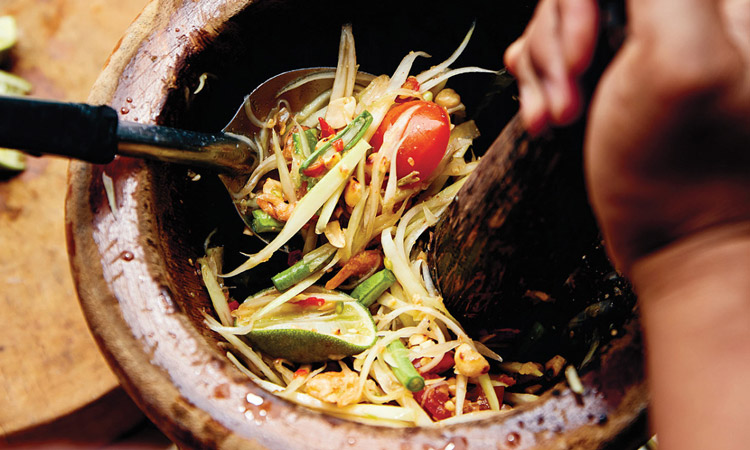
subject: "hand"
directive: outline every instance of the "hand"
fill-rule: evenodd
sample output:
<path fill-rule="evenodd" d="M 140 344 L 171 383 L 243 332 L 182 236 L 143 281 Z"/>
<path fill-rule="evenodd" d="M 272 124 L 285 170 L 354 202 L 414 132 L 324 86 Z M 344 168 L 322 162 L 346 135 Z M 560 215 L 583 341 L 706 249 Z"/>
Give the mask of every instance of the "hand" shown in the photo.
<path fill-rule="evenodd" d="M 628 272 L 637 259 L 691 235 L 732 225 L 750 223 L 750 2 L 745 0 L 629 0 L 628 37 L 596 89 L 590 112 L 585 150 L 586 172 L 591 201 L 617 267 Z M 598 9 L 595 0 L 542 0 L 524 35 L 506 51 L 506 64 L 519 80 L 521 114 L 530 133 L 534 134 L 551 125 L 565 125 L 576 118 L 582 106 L 577 80 L 590 61 L 596 39 Z"/>
<path fill-rule="evenodd" d="M 653 400 L 650 416 L 664 450 L 744 449 L 750 439 L 747 423 L 750 386 L 746 375 L 750 370 L 750 0 L 628 0 L 628 37 L 597 86 L 588 116 L 584 161 L 590 199 L 615 265 L 630 277 L 638 294 L 648 360 L 649 384 Z M 522 117 L 530 133 L 570 122 L 580 109 L 581 99 L 574 82 L 591 56 L 596 26 L 588 19 L 596 9 L 595 0 L 542 0 L 526 32 L 506 53 L 506 64 L 519 80 Z M 586 11 L 579 17 L 570 16 L 571 5 Z M 579 46 L 577 51 L 570 29 L 578 29 Z"/>
<path fill-rule="evenodd" d="M 630 33 L 623 47 L 599 83 L 592 103 L 585 147 L 586 173 L 591 200 L 616 263 L 627 272 L 641 258 L 659 249 L 702 233 L 711 233 L 736 226 L 739 233 L 750 239 L 750 1 L 739 0 L 631 0 L 629 21 Z"/>
<path fill-rule="evenodd" d="M 745 374 L 750 370 L 750 150 L 750 0 L 629 0 L 629 37 L 597 87 L 590 110 L 584 157 L 589 195 L 615 264 L 629 275 L 638 294 L 645 339 L 649 381 L 653 402 L 649 412 L 663 450 L 745 449 L 750 436 L 747 425 L 750 384 Z"/>
<path fill-rule="evenodd" d="M 594 52 L 598 31 L 599 12 L 596 0 L 541 0 L 538 5 L 533 18 L 522 36 L 506 50 L 505 59 L 506 67 L 518 78 L 521 104 L 521 115 L 528 132 L 533 135 L 537 135 L 550 125 L 568 125 L 581 114 L 582 104 L 578 78 L 587 68 Z"/>

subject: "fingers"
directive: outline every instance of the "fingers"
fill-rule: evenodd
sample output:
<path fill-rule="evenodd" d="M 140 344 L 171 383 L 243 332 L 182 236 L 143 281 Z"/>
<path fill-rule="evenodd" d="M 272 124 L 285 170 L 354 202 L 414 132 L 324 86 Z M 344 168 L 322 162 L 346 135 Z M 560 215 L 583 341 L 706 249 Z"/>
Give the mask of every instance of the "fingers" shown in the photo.
<path fill-rule="evenodd" d="M 529 28 L 528 47 L 528 52 L 532 67 L 542 87 L 546 106 L 552 125 L 562 125 L 569 122 L 571 113 L 575 115 L 576 111 L 569 111 L 573 101 L 574 92 L 572 88 L 575 84 L 566 64 L 564 44 L 562 40 L 563 18 L 560 14 L 560 0 L 542 2 L 539 6 L 535 19 Z"/>
<path fill-rule="evenodd" d="M 589 64 L 595 46 L 598 23 L 598 11 L 595 0 L 541 0 L 532 20 L 521 38 L 509 47 L 505 56 L 506 66 L 518 79 L 522 118 L 529 133 L 533 135 L 538 134 L 550 125 L 565 125 L 575 120 L 580 113 L 582 101 L 577 79 Z"/>
<path fill-rule="evenodd" d="M 526 39 L 522 37 L 508 48 L 505 55 L 506 65 L 518 80 L 519 94 L 521 105 L 520 114 L 526 129 L 532 136 L 540 134 L 546 127 L 548 122 L 546 98 L 543 86 L 532 65 L 527 46 Z"/>
<path fill-rule="evenodd" d="M 560 16 L 562 17 L 560 31 L 563 49 L 567 68 L 570 74 L 574 76 L 581 75 L 590 64 L 594 51 L 598 33 L 599 11 L 595 0 L 560 0 Z"/>

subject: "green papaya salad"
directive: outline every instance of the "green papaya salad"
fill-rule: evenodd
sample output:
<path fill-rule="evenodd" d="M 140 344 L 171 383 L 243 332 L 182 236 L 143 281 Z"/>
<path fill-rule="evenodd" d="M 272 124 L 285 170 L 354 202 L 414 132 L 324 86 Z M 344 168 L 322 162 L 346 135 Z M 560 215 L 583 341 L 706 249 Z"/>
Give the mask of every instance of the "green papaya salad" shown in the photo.
<path fill-rule="evenodd" d="M 451 76 L 471 72 L 494 72 L 476 67 L 450 68 L 468 44 L 473 28 L 448 60 L 412 76 L 413 61 L 429 54 L 410 51 L 391 75 L 374 76 L 359 72 L 351 26 L 343 26 L 337 68 L 326 75 L 313 74 L 286 88 L 291 89 L 324 75 L 331 79 L 331 88 L 299 111 L 292 111 L 282 99 L 266 117 L 258 117 L 247 107 L 249 118 L 261 130 L 250 139 L 263 159 L 244 187 L 234 193 L 236 201 L 246 207 L 249 224 L 245 232 L 263 237 L 268 244 L 236 268 L 223 268 L 222 248 L 209 246 L 200 262 L 201 272 L 215 310 L 205 323 L 230 344 L 229 359 L 255 383 L 283 398 L 318 411 L 361 422 L 397 426 L 432 426 L 463 422 L 501 413 L 536 396 L 530 393 L 505 391 L 521 377 L 540 376 L 545 367 L 536 363 L 503 363 L 501 357 L 468 335 L 446 309 L 431 280 L 420 238 L 437 222 L 478 162 L 472 151 L 472 142 L 479 134 L 473 121 L 460 121 L 465 115 L 460 95 L 446 85 Z M 291 238 L 298 238 L 297 261 L 268 280 L 268 288 L 243 299 L 232 298 L 227 280 L 268 261 L 273 254 L 288 245 Z"/>

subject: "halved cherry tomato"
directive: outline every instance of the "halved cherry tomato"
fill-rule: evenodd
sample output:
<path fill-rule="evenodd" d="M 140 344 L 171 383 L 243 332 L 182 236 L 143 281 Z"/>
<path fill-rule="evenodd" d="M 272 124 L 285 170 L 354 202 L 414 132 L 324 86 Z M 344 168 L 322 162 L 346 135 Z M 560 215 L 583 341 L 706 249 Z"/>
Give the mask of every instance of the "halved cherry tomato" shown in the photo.
<path fill-rule="evenodd" d="M 411 108 L 417 107 L 406 127 L 405 134 L 406 138 L 397 151 L 397 177 L 401 178 L 414 171 L 419 172 L 420 179 L 424 180 L 430 177 L 440 162 L 446 151 L 450 135 L 450 124 L 448 115 L 445 109 L 434 103 L 420 100 L 416 100 L 397 105 L 389 110 L 378 129 L 369 142 L 376 151 L 381 148 L 384 133 L 396 122 L 400 115 Z"/>
<path fill-rule="evenodd" d="M 414 398 L 431 417 L 435 420 L 442 420 L 452 416 L 453 412 L 447 409 L 445 405 L 451 398 L 450 391 L 447 383 L 444 381 L 414 393 Z M 430 379 L 437 378 L 437 375 L 429 374 L 425 374 L 425 379 Z"/>
<path fill-rule="evenodd" d="M 440 362 L 434 367 L 428 371 L 421 370 L 421 361 L 417 360 L 412 362 L 417 370 L 423 374 L 427 373 L 437 375 L 442 373 L 449 369 L 453 368 L 455 364 L 453 351 L 449 351 L 444 354 L 441 358 Z"/>

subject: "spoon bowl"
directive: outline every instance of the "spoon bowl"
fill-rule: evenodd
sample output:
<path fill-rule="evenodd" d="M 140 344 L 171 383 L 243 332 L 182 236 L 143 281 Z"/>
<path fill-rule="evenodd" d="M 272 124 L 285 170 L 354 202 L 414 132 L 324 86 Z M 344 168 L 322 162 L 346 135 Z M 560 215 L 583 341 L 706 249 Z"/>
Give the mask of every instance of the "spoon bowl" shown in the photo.
<path fill-rule="evenodd" d="M 254 117 L 261 118 L 266 117 L 274 106 L 282 99 L 289 105 L 289 110 L 298 111 L 303 107 L 332 86 L 335 68 L 325 67 L 315 67 L 313 68 L 296 69 L 283 72 L 268 79 L 262 83 L 249 94 L 232 119 L 222 131 L 249 136 L 261 130 L 258 126 L 250 120 L 248 113 L 252 113 Z M 327 74 L 331 76 L 304 83 L 300 86 L 280 94 L 280 92 L 297 81 L 315 74 Z"/>
<path fill-rule="evenodd" d="M 257 122 L 261 118 L 267 117 L 271 110 L 281 101 L 285 102 L 291 111 L 298 111 L 326 90 L 330 89 L 333 83 L 334 68 L 317 67 L 291 70 L 275 75 L 262 83 L 247 96 L 239 107 L 231 120 L 224 128 L 222 132 L 231 136 L 242 136 L 248 140 L 261 130 Z M 235 194 L 240 192 L 251 175 L 251 171 L 240 172 L 219 173 L 220 179 L 231 196 L 236 212 L 246 226 L 251 227 L 252 218 L 248 215 Z M 287 88 L 297 81 L 316 74 L 331 76 L 313 80 L 283 92 Z M 284 246 L 281 250 L 288 254 L 288 247 Z"/>

